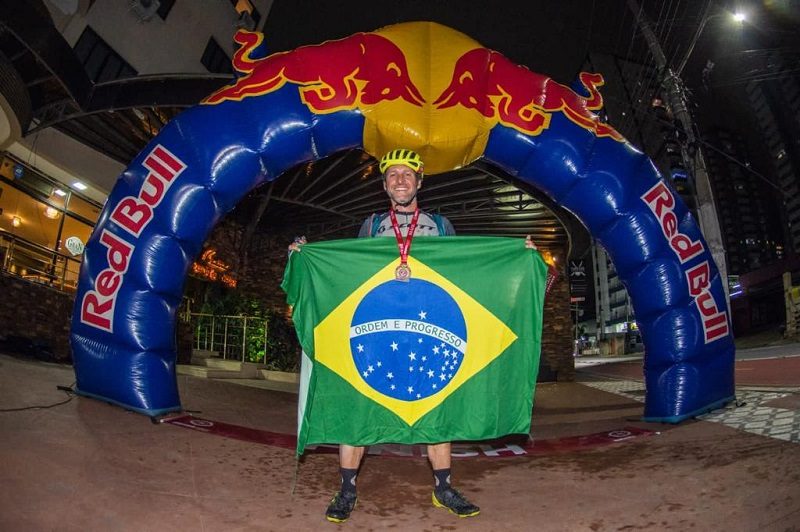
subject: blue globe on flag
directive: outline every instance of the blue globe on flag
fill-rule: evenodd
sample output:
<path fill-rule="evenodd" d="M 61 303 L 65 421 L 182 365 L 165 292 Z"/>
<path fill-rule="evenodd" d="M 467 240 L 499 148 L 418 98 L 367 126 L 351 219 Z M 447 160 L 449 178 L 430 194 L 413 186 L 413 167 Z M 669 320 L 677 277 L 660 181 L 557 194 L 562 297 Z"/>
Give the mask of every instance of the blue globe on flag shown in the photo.
<path fill-rule="evenodd" d="M 466 325 L 463 314 L 454 299 L 442 288 L 428 281 L 412 278 L 408 282 L 388 281 L 372 289 L 359 303 L 353 316 L 350 329 L 350 346 L 353 359 L 360 376 L 367 385 L 382 394 L 402 401 L 415 401 L 437 394 L 450 383 L 462 365 L 467 346 Z"/>

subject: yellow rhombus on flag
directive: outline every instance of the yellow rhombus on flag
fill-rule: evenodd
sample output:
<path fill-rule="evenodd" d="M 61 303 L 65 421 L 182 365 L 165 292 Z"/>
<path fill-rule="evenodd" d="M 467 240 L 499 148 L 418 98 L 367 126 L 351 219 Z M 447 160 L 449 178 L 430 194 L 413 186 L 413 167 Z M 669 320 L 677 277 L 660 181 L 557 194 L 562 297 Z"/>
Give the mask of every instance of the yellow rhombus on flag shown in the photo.
<path fill-rule="evenodd" d="M 355 365 L 350 346 L 351 324 L 356 308 L 367 293 L 379 285 L 388 282 L 394 282 L 396 261 L 391 262 L 364 283 L 344 301 L 315 328 L 316 360 L 336 373 L 362 394 L 396 414 L 409 425 L 413 425 L 417 420 L 442 403 L 446 398 L 503 352 L 517 337 L 507 326 L 461 289 L 418 260 L 410 258 L 409 264 L 415 278 L 426 280 L 442 288 L 457 302 L 466 323 L 468 345 L 458 372 L 440 392 L 428 397 L 412 401 L 396 399 L 379 392 L 364 380 Z"/>

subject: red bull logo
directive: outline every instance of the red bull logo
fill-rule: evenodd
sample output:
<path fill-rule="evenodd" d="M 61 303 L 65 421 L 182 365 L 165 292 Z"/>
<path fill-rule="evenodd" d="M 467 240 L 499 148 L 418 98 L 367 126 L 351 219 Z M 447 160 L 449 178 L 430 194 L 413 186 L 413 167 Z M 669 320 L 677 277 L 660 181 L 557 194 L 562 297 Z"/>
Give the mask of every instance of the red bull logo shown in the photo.
<path fill-rule="evenodd" d="M 298 85 L 302 101 L 314 112 L 323 113 L 356 108 L 360 104 L 371 105 L 400 98 L 411 105 L 422 106 L 425 100 L 411 80 L 405 56 L 398 46 L 388 39 L 373 33 L 359 33 L 344 39 L 311 46 L 305 46 L 289 52 L 279 53 L 260 60 L 252 59 L 251 54 L 264 38 L 262 34 L 241 30 L 233 38 L 241 46 L 234 56 L 233 67 L 243 75 L 233 85 L 225 87 L 205 99 L 203 103 L 212 104 L 266 94 L 278 90 L 288 82 Z"/>
<path fill-rule="evenodd" d="M 236 82 L 217 91 L 202 102 L 208 105 L 260 96 L 279 90 L 288 83 L 296 85 L 301 101 L 314 113 L 323 114 L 346 110 L 358 110 L 365 118 L 363 144 L 365 151 L 377 156 L 397 146 L 406 146 L 419 152 L 430 163 L 425 167 L 430 175 L 466 165 L 482 155 L 491 129 L 499 123 L 528 135 L 539 135 L 549 127 L 553 113 L 561 113 L 573 123 L 598 136 L 624 141 L 622 136 L 593 112 L 602 108 L 603 101 L 598 88 L 604 84 L 600 74 L 581 73 L 579 78 L 588 96 L 583 96 L 545 76 L 513 63 L 499 53 L 482 47 L 469 37 L 437 24 L 420 22 L 385 28 L 372 33 L 361 33 L 342 39 L 257 58 L 255 53 L 265 37 L 259 33 L 239 30 L 234 40 L 241 45 L 233 58 L 233 66 L 241 75 Z"/>
<path fill-rule="evenodd" d="M 436 108 L 443 109 L 459 105 L 476 110 L 487 118 L 496 118 L 502 124 L 531 135 L 538 135 L 549 126 L 551 112 L 561 112 L 574 123 L 585 129 L 592 131 L 599 137 L 610 137 L 623 142 L 623 137 L 609 125 L 602 123 L 592 111 L 602 109 L 603 101 L 598 89 L 603 83 L 602 75 L 582 72 L 578 78 L 591 96 L 585 97 L 543 75 L 532 72 L 524 66 L 516 65 L 499 53 L 488 49 L 475 49 L 466 53 L 456 62 L 450 84 L 433 103 Z"/>

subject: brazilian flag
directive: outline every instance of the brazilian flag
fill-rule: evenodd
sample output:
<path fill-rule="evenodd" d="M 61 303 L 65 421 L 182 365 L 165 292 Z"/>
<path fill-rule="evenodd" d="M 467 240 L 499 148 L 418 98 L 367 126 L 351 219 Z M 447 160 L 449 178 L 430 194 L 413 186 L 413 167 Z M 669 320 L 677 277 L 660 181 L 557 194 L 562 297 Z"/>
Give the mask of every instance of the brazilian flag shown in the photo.
<path fill-rule="evenodd" d="M 307 244 L 289 259 L 282 286 L 293 309 L 293 319 L 303 351 L 298 420 L 298 455 L 310 444 L 434 443 L 459 440 L 480 440 L 529 431 L 541 343 L 542 317 L 547 267 L 538 252 L 525 248 L 522 239 L 475 237 L 416 237 L 409 258 L 411 277 L 407 282 L 395 280 L 395 269 L 399 263 L 397 243 L 391 238 L 351 239 Z"/>

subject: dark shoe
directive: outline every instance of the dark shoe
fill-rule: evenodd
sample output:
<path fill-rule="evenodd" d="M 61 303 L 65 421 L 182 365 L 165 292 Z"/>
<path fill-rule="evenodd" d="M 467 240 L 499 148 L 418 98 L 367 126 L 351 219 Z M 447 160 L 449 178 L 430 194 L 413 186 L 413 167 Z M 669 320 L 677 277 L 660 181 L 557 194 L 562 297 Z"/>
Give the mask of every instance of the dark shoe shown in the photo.
<path fill-rule="evenodd" d="M 341 492 L 337 492 L 331 501 L 326 511 L 326 519 L 331 522 L 340 523 L 346 521 L 355 507 L 357 500 L 357 496 L 353 494 L 342 494 Z"/>
<path fill-rule="evenodd" d="M 435 490 L 432 495 L 432 502 L 435 507 L 446 508 L 452 513 L 460 517 L 470 517 L 480 514 L 480 508 L 471 503 L 461 494 L 455 488 L 448 488 L 438 493 Z"/>

